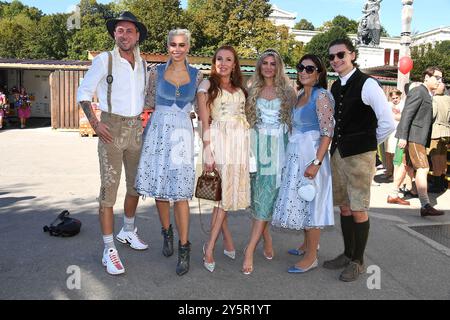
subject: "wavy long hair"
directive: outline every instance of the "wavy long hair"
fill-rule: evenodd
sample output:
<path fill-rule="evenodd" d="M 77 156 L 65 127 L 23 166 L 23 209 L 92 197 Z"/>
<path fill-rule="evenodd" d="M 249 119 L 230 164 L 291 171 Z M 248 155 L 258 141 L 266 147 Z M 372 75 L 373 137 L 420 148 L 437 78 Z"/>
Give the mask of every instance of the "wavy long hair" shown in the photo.
<path fill-rule="evenodd" d="M 276 69 L 274 81 L 274 85 L 277 98 L 281 99 L 281 107 L 279 115 L 279 120 L 283 123 L 287 125 L 290 131 L 292 125 L 291 112 L 295 99 L 296 94 L 293 88 L 290 84 L 290 80 L 285 74 L 285 69 L 283 61 L 278 52 L 272 49 L 269 49 L 262 53 L 257 62 L 255 72 L 250 81 L 249 94 L 246 105 L 246 114 L 247 120 L 252 128 L 259 121 L 256 106 L 256 100 L 260 95 L 265 85 L 264 76 L 262 75 L 261 68 L 265 58 L 269 56 L 273 57 L 275 59 Z"/>
<path fill-rule="evenodd" d="M 217 49 L 212 59 L 211 73 L 209 78 L 210 84 L 208 91 L 208 97 L 207 104 L 209 108 L 222 90 L 220 87 L 220 76 L 217 72 L 216 67 L 216 61 L 218 53 L 222 50 L 226 50 L 232 52 L 235 61 L 235 66 L 231 74 L 231 83 L 234 89 L 240 88 L 244 93 L 247 98 L 247 92 L 243 84 L 243 77 L 240 66 L 239 59 L 237 53 L 233 47 L 228 45 L 224 45 Z"/>

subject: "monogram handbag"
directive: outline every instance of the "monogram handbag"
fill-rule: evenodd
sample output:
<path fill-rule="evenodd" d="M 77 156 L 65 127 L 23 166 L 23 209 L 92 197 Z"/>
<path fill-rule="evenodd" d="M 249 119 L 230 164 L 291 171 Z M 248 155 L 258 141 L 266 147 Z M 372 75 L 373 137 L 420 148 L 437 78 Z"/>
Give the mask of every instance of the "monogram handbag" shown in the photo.
<path fill-rule="evenodd" d="M 211 172 L 203 171 L 202 175 L 198 178 L 195 193 L 195 197 L 200 199 L 204 199 L 214 201 L 220 201 L 222 197 L 221 178 L 217 170 L 215 169 Z"/>
<path fill-rule="evenodd" d="M 208 235 L 211 232 L 206 230 L 203 223 L 201 210 L 200 199 L 215 201 L 221 201 L 222 197 L 221 178 L 216 168 L 211 172 L 203 171 L 201 176 L 198 178 L 195 192 L 195 196 L 198 200 L 201 228 L 204 233 Z"/>

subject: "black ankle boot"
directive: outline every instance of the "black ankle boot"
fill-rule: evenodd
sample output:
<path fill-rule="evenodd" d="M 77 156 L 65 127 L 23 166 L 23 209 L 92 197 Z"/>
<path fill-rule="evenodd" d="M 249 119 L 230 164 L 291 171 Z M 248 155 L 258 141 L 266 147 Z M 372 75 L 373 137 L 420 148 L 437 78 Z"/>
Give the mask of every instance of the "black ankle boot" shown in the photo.
<path fill-rule="evenodd" d="M 176 269 L 176 273 L 180 276 L 186 274 L 189 270 L 190 257 L 191 243 L 188 241 L 185 245 L 181 245 L 181 243 L 179 240 L 178 245 L 178 261 Z"/>
<path fill-rule="evenodd" d="M 161 235 L 162 233 L 164 239 L 163 243 L 163 247 L 162 252 L 164 256 L 169 257 L 174 254 L 173 243 L 173 233 L 172 226 L 171 224 L 167 230 L 162 227 L 161 230 Z"/>

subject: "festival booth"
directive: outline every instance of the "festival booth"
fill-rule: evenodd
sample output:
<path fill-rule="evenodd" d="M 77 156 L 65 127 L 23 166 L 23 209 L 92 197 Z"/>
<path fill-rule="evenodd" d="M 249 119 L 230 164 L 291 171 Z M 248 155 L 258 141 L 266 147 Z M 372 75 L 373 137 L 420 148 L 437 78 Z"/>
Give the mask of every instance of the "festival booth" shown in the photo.
<path fill-rule="evenodd" d="M 8 92 L 8 99 L 10 103 L 14 102 L 13 90 L 23 87 L 27 92 L 31 106 L 31 117 L 47 119 L 51 121 L 52 128 L 59 129 L 78 129 L 78 109 L 76 105 L 76 92 L 80 80 L 88 69 L 91 63 L 90 61 L 72 61 L 38 60 L 0 59 L 0 87 Z M 17 110 L 11 107 L 8 117 L 12 118 L 17 117 Z"/>

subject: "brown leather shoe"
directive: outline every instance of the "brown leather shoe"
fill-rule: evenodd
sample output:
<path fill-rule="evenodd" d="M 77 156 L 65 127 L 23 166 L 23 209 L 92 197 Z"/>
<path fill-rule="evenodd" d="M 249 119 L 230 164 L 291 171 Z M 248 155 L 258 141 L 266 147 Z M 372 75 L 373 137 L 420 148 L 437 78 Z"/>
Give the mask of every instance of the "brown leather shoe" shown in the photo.
<path fill-rule="evenodd" d="M 393 204 L 406 205 L 410 205 L 410 202 L 402 199 L 403 198 L 397 197 L 393 198 L 395 197 L 388 196 L 387 201 L 387 203 Z"/>
<path fill-rule="evenodd" d="M 362 264 L 360 264 L 356 261 L 351 261 L 343 271 L 340 275 L 339 280 L 346 282 L 349 282 L 354 281 L 358 279 L 359 275 L 365 272 L 365 266 Z"/>
<path fill-rule="evenodd" d="M 347 267 L 348 265 L 351 261 L 351 259 L 344 255 L 346 254 L 343 253 L 331 260 L 328 260 L 323 263 L 323 267 L 327 269 L 338 269 Z"/>
<path fill-rule="evenodd" d="M 438 210 L 434 208 L 429 204 L 428 204 L 424 206 L 426 207 L 422 207 L 420 211 L 420 213 L 422 217 L 429 216 L 439 216 L 444 215 L 444 211 Z"/>

